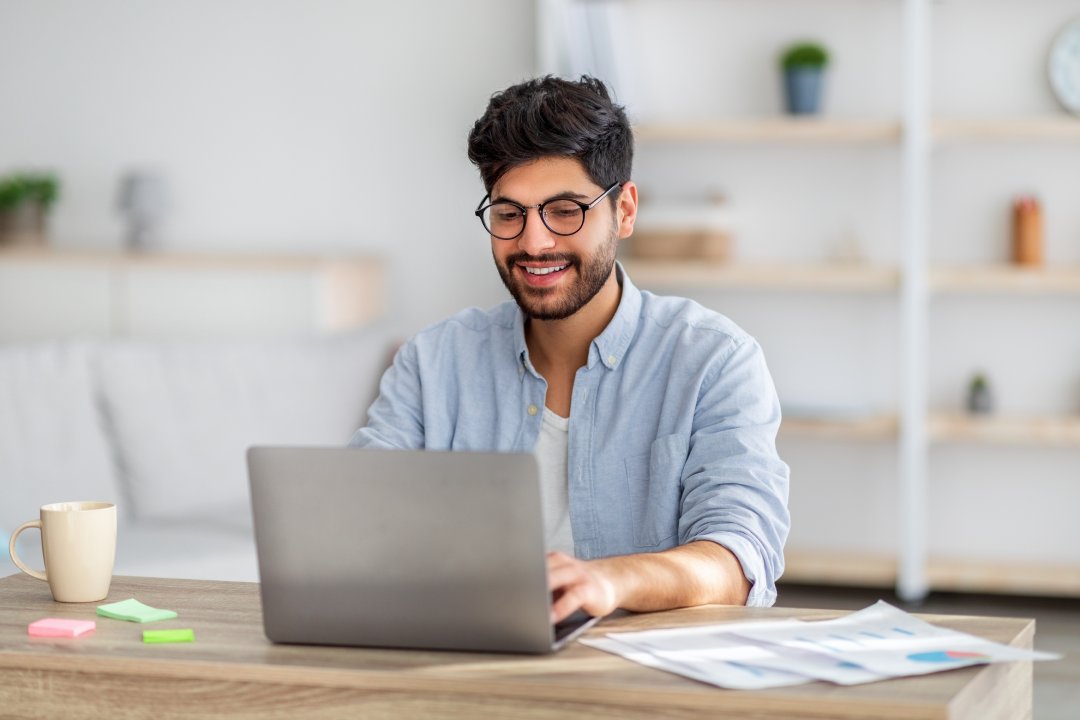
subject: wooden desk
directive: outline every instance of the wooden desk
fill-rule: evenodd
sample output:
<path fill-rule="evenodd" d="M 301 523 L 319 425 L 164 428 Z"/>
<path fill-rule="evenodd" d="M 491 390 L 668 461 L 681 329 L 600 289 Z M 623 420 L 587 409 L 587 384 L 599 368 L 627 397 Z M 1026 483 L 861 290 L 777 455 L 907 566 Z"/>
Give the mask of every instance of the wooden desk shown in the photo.
<path fill-rule="evenodd" d="M 197 635 L 194 644 L 143 645 L 140 632 L 148 626 L 99 618 L 96 633 L 80 639 L 42 640 L 27 637 L 27 624 L 46 616 L 93 619 L 96 604 L 53 603 L 46 585 L 21 574 L 0 579 L 0 716 L 43 718 L 163 718 L 201 716 L 237 718 L 580 718 L 887 718 L 1030 718 L 1032 710 L 1032 663 L 985 666 L 845 688 L 821 682 L 760 692 L 723 690 L 637 664 L 579 644 L 545 657 L 273 645 L 263 635 L 257 584 L 116 577 L 107 602 L 134 597 L 150 605 L 179 611 L 179 619 L 150 624 L 157 629 L 191 627 Z M 635 615 L 605 621 L 591 633 L 762 618 L 796 617 L 823 620 L 843 613 L 821 610 L 757 609 L 713 606 L 662 613 Z M 1033 645 L 1034 620 L 925 615 L 935 623 L 1027 649 Z"/>

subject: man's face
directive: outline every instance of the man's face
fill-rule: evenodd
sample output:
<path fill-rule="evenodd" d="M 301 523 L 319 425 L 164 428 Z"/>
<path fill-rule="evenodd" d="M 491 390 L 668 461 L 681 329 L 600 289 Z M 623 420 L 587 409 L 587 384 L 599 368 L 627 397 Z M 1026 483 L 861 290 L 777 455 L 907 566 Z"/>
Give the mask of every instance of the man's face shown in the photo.
<path fill-rule="evenodd" d="M 602 288 L 612 273 L 620 231 L 619 215 L 610 202 L 605 198 L 586 213 L 583 227 L 571 236 L 560 236 L 550 231 L 541 220 L 536 209 L 530 208 L 527 213 L 524 231 L 516 238 L 507 240 L 491 237 L 492 253 L 502 281 L 527 317 L 540 320 L 557 320 L 569 317 L 586 305 Z M 512 169 L 504 174 L 492 189 L 491 201 L 511 201 L 524 206 L 531 206 L 557 198 L 570 198 L 588 204 L 607 189 L 593 183 L 577 160 L 566 158 L 545 158 Z M 617 187 L 611 195 L 620 193 Z"/>

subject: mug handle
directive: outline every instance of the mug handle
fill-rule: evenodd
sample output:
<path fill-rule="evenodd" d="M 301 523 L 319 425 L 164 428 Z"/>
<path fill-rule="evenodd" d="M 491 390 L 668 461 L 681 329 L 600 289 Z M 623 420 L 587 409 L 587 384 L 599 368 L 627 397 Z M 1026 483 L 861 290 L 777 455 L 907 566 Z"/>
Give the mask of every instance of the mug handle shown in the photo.
<path fill-rule="evenodd" d="M 36 528 L 41 531 L 41 520 L 33 520 L 22 524 L 12 534 L 9 541 L 9 553 L 12 560 L 17 567 L 23 572 L 37 579 L 44 581 L 48 580 L 45 572 L 40 572 L 27 567 L 18 556 L 16 550 L 16 540 L 20 533 L 27 529 Z"/>

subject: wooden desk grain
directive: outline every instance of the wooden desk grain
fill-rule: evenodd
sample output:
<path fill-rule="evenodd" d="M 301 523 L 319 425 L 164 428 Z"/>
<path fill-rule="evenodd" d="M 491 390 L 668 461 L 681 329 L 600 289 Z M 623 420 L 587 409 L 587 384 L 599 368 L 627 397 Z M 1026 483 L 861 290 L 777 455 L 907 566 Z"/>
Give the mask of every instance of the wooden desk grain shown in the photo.
<path fill-rule="evenodd" d="M 27 624 L 43 617 L 94 618 L 96 604 L 53 603 L 46 585 L 21 574 L 0 579 L 0 718 L 169 718 L 180 717 L 275 718 L 620 718 L 980 718 L 1030 718 L 1032 705 L 1032 663 L 992 665 L 844 688 L 823 682 L 765 691 L 726 691 L 637 664 L 576 643 L 551 657 L 273 645 L 263 635 L 258 588 L 256 584 L 131 578 L 115 578 L 107 603 L 134 597 L 150 605 L 178 611 L 178 619 L 150 624 L 155 629 L 194 627 L 195 644 L 146 645 L 141 642 L 142 625 L 99 618 L 96 633 L 81 639 L 38 639 L 27 637 Z M 843 614 L 839 611 L 710 607 L 629 616 L 603 621 L 591 633 L 781 617 L 824 619 Z M 948 616 L 922 616 L 935 623 L 1022 648 L 1032 648 L 1034 620 Z"/>

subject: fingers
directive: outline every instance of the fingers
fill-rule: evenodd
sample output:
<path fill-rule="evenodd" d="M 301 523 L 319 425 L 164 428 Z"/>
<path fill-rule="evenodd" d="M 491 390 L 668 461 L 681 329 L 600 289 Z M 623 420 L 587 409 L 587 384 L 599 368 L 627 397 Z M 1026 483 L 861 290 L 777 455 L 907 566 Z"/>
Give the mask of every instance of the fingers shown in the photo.
<path fill-rule="evenodd" d="M 583 607 L 584 601 L 579 590 L 577 588 L 563 592 L 553 601 L 551 611 L 551 619 L 552 625 L 560 622 L 571 615 L 575 612 Z"/>
<path fill-rule="evenodd" d="M 582 561 L 560 553 L 549 553 L 548 558 L 548 583 L 553 595 L 552 610 L 552 622 L 558 622 L 580 609 L 594 616 L 603 616 L 613 611 L 618 605 L 614 586 L 603 574 L 597 562 Z"/>
<path fill-rule="evenodd" d="M 551 613 L 551 622 L 556 624 L 581 608 L 585 600 L 583 589 L 588 579 L 582 562 L 562 553 L 553 552 L 548 554 L 548 582 L 553 598 Z"/>

